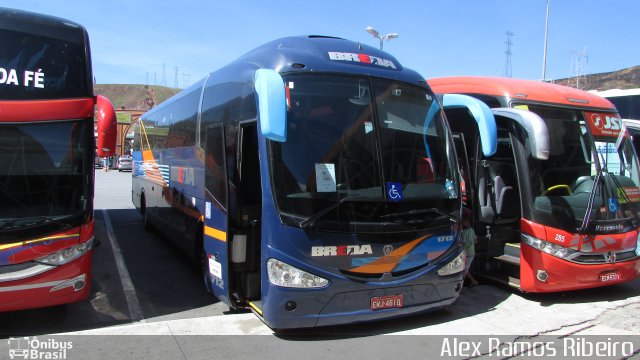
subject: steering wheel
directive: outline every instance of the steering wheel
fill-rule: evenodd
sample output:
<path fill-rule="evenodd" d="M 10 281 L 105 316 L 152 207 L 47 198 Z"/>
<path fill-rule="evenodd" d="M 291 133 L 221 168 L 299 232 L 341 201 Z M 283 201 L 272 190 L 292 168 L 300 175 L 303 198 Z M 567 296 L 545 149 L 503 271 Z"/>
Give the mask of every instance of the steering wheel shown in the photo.
<path fill-rule="evenodd" d="M 558 190 L 565 190 L 568 195 L 572 195 L 572 191 L 570 186 L 565 184 L 557 184 L 559 185 L 555 185 L 548 188 L 541 194 L 541 196 L 545 196 L 550 192 Z"/>

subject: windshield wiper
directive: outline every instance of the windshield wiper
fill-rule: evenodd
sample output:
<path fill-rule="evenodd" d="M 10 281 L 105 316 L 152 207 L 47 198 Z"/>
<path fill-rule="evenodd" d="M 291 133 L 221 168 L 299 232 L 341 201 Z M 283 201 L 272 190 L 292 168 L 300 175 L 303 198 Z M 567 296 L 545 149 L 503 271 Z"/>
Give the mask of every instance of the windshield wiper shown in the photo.
<path fill-rule="evenodd" d="M 0 231 L 5 230 L 17 228 L 28 228 L 45 224 L 51 222 L 58 224 L 61 228 L 61 230 L 71 229 L 72 225 L 66 222 L 60 221 L 70 216 L 66 215 L 63 216 L 41 216 L 18 218 L 5 219 L 3 224 L 2 222 L 0 226 Z"/>
<path fill-rule="evenodd" d="M 441 210 L 437 208 L 425 208 L 423 209 L 419 209 L 411 210 L 404 212 L 393 213 L 380 216 L 380 218 L 397 217 L 427 213 L 435 213 L 442 216 L 446 216 L 450 221 L 454 222 L 458 222 L 461 220 L 456 216 Z"/>
<path fill-rule="evenodd" d="M 299 226 L 304 229 L 307 229 L 313 226 L 317 220 L 326 214 L 339 206 L 346 201 L 361 197 L 361 194 L 351 194 L 344 197 L 336 202 L 321 210 L 313 214 L 307 218 L 299 222 Z"/>
<path fill-rule="evenodd" d="M 19 218 L 8 218 L 10 219 L 6 219 L 0 220 L 0 230 L 3 230 L 13 228 L 13 226 L 18 220 L 22 220 Z"/>
<path fill-rule="evenodd" d="M 583 233 L 587 231 L 595 198 L 597 186 L 599 182 L 605 171 L 603 167 L 600 167 L 595 176 L 590 195 L 588 201 L 587 206 L 581 227 L 577 229 L 579 233 Z"/>

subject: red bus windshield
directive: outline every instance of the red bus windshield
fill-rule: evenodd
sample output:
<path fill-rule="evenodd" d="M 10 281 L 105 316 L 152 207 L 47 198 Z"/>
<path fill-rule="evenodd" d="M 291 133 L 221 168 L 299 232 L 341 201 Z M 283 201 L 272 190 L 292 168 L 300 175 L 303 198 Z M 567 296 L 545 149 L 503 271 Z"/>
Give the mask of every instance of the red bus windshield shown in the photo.
<path fill-rule="evenodd" d="M 544 119 L 549 129 L 549 160 L 538 160 L 530 157 L 528 163 L 533 199 L 534 219 L 557 228 L 572 230 L 581 226 L 584 222 L 584 218 L 588 217 L 588 224 L 595 230 L 612 228 L 611 221 L 619 232 L 625 231 L 624 220 L 633 219 L 640 210 L 640 168 L 628 134 L 621 125 L 620 119 L 613 113 L 596 113 L 539 105 L 528 105 L 527 109 L 536 113 Z"/>
<path fill-rule="evenodd" d="M 80 225 L 91 205 L 91 178 L 86 175 L 93 168 L 93 151 L 88 151 L 91 147 L 93 134 L 92 123 L 85 120 L 30 124 L 0 124 L 0 192 L 0 196 L 3 200 L 0 204 L 0 242 L 12 242 L 24 238 L 26 233 L 40 233 L 65 229 Z"/>

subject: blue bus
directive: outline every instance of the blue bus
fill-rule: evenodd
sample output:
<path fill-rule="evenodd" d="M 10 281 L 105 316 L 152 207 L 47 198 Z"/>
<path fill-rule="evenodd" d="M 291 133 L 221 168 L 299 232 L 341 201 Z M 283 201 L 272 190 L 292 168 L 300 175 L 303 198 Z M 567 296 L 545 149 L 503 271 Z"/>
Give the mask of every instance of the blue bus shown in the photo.
<path fill-rule="evenodd" d="M 403 67 L 394 57 L 374 48 L 339 38 L 316 36 L 283 38 L 263 45 L 203 79 L 142 116 L 135 129 L 132 200 L 141 213 L 145 227 L 155 227 L 201 264 L 206 288 L 231 308 L 250 308 L 269 326 L 276 329 L 322 326 L 383 319 L 429 311 L 453 304 L 462 289 L 465 255 L 460 238 L 462 202 L 455 147 L 439 101 L 419 74 Z M 450 97 L 451 106 L 468 106 L 481 126 L 492 129 L 495 143 L 495 123 L 488 107 L 477 101 L 469 103 Z M 496 146 L 486 143 L 489 153 Z"/>

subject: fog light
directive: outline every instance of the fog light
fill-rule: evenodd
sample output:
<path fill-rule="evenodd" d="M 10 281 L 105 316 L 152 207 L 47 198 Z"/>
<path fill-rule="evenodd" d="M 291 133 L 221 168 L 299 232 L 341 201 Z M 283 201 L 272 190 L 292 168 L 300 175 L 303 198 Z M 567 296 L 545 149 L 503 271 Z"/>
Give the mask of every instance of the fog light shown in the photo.
<path fill-rule="evenodd" d="M 548 274 L 543 270 L 538 270 L 536 276 L 537 279 L 542 282 L 546 282 L 548 279 Z"/>
<path fill-rule="evenodd" d="M 76 290 L 74 291 L 78 291 L 84 288 L 85 284 L 86 284 L 85 281 L 81 280 L 74 283 L 73 288 Z"/>
<path fill-rule="evenodd" d="M 297 306 L 296 302 L 292 301 L 288 301 L 285 306 L 285 308 L 287 311 L 291 311 L 295 310 Z"/>
<path fill-rule="evenodd" d="M 50 289 L 50 292 L 53 292 L 70 287 L 74 289 L 74 291 L 78 291 L 83 289 L 86 284 L 86 276 L 87 275 L 83 274 L 75 278 L 65 281 L 63 281 L 58 284 Z"/>

